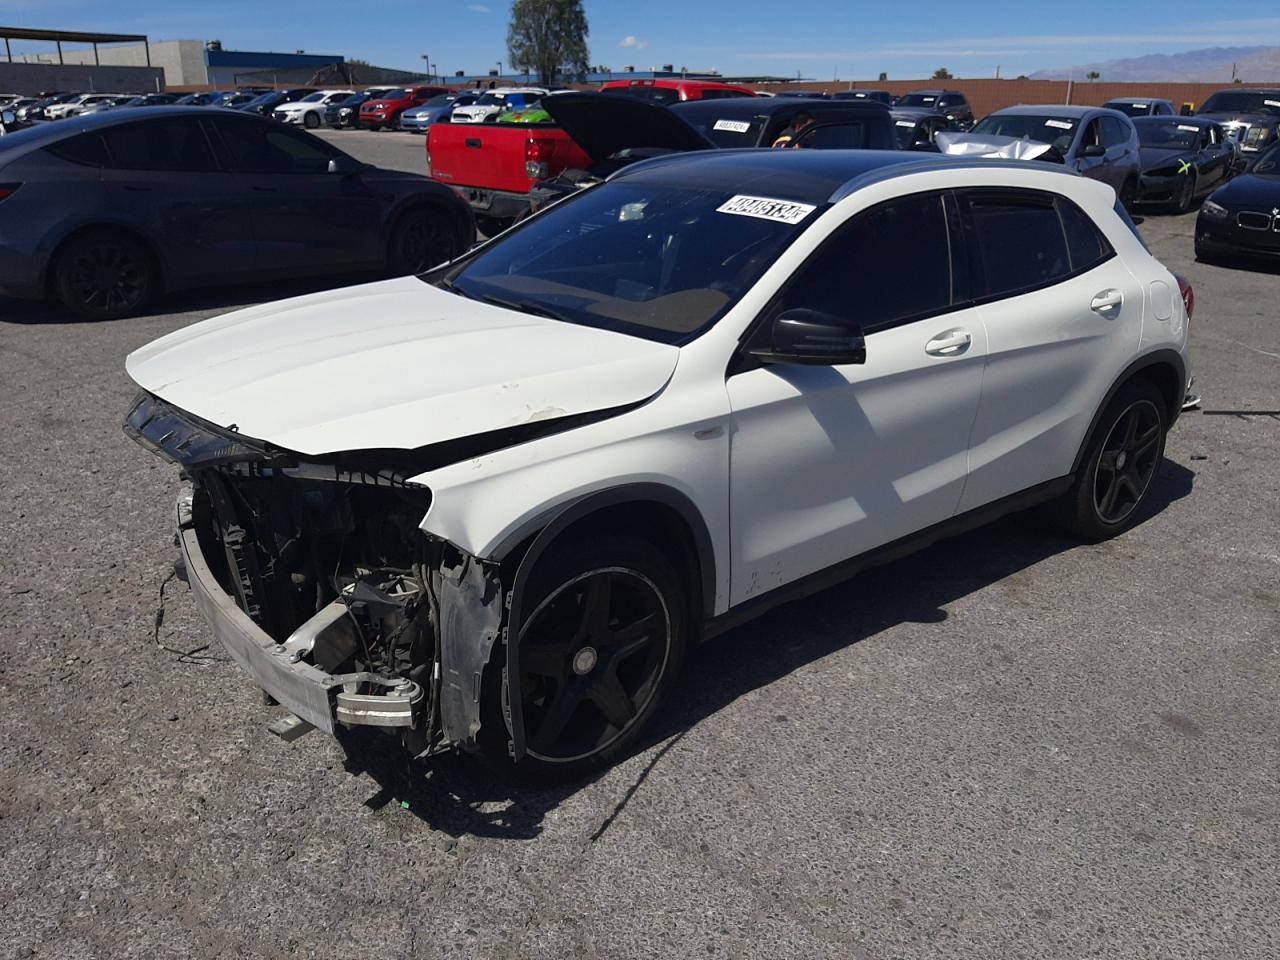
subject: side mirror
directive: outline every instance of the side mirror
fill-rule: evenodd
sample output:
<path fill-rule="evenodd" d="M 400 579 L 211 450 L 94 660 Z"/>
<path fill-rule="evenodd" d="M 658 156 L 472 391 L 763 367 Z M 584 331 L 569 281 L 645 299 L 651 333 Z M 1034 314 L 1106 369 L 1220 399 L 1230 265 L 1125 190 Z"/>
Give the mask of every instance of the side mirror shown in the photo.
<path fill-rule="evenodd" d="M 1100 144 L 1090 144 L 1083 147 L 1078 153 L 1079 158 L 1093 158 L 1105 156 L 1106 148 Z"/>
<path fill-rule="evenodd" d="M 861 326 L 855 322 L 831 314 L 805 308 L 795 308 L 781 313 L 772 320 L 771 347 L 753 349 L 750 354 L 767 363 L 788 363 L 818 365 L 862 364 L 866 362 L 865 342 Z"/>
<path fill-rule="evenodd" d="M 348 156 L 342 155 L 328 160 L 327 173 L 345 176 L 357 173 L 361 170 L 362 166 L 359 162 Z"/>

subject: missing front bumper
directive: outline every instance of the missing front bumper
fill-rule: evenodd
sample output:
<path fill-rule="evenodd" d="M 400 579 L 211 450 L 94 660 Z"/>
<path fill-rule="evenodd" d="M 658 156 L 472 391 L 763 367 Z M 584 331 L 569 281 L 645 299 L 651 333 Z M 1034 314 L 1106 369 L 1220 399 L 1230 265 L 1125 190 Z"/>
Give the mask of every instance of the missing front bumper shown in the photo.
<path fill-rule="evenodd" d="M 427 700 L 420 685 L 405 679 L 380 677 L 368 673 L 332 674 L 302 658 L 317 655 L 317 643 L 334 642 L 331 632 L 341 627 L 341 622 L 328 607 L 307 621 L 283 644 L 278 643 L 238 607 L 218 582 L 204 556 L 191 518 L 191 494 L 186 491 L 177 502 L 178 540 L 197 608 L 234 661 L 269 695 L 302 720 L 332 735 L 337 724 L 411 728 L 418 726 Z M 369 692 L 369 686 L 385 688 L 386 692 Z"/>

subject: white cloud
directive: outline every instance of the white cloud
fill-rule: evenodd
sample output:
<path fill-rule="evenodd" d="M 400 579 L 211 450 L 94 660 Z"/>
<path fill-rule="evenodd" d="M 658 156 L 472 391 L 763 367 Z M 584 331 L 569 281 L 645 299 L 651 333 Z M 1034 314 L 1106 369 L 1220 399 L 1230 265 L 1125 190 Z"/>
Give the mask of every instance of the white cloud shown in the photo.
<path fill-rule="evenodd" d="M 638 50 L 644 49 L 648 46 L 648 42 L 633 35 L 628 35 L 620 42 L 620 46 L 624 48 L 630 48 Z"/>
<path fill-rule="evenodd" d="M 467 9 L 475 13 L 486 14 L 490 12 L 490 8 L 483 4 L 468 4 Z"/>

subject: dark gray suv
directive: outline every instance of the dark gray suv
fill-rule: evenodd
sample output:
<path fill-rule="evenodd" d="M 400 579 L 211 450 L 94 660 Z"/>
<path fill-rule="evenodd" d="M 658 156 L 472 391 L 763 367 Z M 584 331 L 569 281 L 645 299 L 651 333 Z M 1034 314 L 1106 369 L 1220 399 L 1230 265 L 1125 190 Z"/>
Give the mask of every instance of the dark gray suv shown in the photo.
<path fill-rule="evenodd" d="M 138 313 L 162 291 L 280 278 L 383 270 L 398 275 L 420 272 L 463 251 L 475 237 L 470 212 L 451 190 L 420 175 L 379 169 L 359 162 L 324 141 L 258 116 L 207 108 L 157 107 L 139 111 L 121 110 L 37 126 L 0 137 L 0 292 L 24 298 L 57 300 L 81 318 L 106 319 Z"/>

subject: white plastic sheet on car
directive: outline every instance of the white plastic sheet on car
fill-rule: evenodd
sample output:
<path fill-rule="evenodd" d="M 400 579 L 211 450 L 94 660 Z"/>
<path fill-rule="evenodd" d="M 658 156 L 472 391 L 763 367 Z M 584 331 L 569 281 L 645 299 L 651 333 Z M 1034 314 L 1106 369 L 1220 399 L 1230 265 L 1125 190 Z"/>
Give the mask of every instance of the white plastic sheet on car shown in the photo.
<path fill-rule="evenodd" d="M 1027 160 L 1040 158 L 1052 149 L 1052 145 L 1028 139 L 991 135 L 948 132 L 937 132 L 935 142 L 941 153 L 954 156 L 981 157 Z"/>

